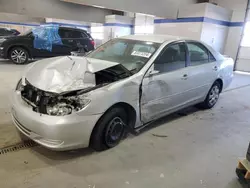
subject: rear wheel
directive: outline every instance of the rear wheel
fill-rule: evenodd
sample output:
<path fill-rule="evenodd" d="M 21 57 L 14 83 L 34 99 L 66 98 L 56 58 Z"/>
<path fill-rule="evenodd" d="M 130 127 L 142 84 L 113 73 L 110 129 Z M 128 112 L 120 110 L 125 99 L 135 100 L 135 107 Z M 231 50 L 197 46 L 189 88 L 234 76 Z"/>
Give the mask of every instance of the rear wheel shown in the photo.
<path fill-rule="evenodd" d="M 27 63 L 29 58 L 29 54 L 28 54 L 27 50 L 21 47 L 15 47 L 11 49 L 9 53 L 9 57 L 12 62 L 16 64 L 23 64 Z"/>
<path fill-rule="evenodd" d="M 100 118 L 100 119 L 97 123 L 92 133 L 90 141 L 90 145 L 94 150 L 98 151 L 102 151 L 107 149 L 112 148 L 119 144 L 119 143 L 122 139 L 124 136 L 126 131 L 125 129 L 125 125 L 127 125 L 128 120 L 126 112 L 123 108 L 117 107 L 115 107 L 110 110 Z"/>
<path fill-rule="evenodd" d="M 221 90 L 221 85 L 217 80 L 212 86 L 208 93 L 206 98 L 204 102 L 198 105 L 201 107 L 205 109 L 209 109 L 213 107 L 214 107 L 214 106 L 217 102 L 218 101 Z"/>

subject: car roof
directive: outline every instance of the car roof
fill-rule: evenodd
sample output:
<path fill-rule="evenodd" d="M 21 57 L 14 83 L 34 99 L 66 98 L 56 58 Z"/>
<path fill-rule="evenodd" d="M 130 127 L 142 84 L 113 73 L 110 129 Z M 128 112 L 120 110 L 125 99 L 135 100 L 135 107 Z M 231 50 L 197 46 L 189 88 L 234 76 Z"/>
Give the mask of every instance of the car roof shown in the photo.
<path fill-rule="evenodd" d="M 72 30 L 76 30 L 80 31 L 87 32 L 86 30 L 78 28 L 72 27 L 59 26 L 59 28 L 63 29 Z"/>
<path fill-rule="evenodd" d="M 142 41 L 151 42 L 159 43 L 163 43 L 167 41 L 174 41 L 184 39 L 184 38 L 179 36 L 165 35 L 159 35 L 152 34 L 148 35 L 132 35 L 120 37 L 122 39 L 126 39 Z"/>

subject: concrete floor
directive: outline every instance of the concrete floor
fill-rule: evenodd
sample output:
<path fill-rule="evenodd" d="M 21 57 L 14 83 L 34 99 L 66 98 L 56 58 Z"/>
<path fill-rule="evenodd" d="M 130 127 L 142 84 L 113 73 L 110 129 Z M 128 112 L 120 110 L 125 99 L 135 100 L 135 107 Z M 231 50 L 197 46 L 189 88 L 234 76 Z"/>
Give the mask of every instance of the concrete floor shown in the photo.
<path fill-rule="evenodd" d="M 89 149 L 84 149 L 68 152 L 56 152 L 50 151 L 40 146 L 0 155 L 0 187 L 7 188 L 46 188 L 50 187 L 71 188 L 129 188 L 150 188 L 154 187 L 161 188 L 178 188 L 182 187 L 193 188 L 199 188 L 203 187 L 210 188 L 237 188 L 242 186 L 238 183 L 234 170 L 237 164 L 238 157 L 244 157 L 246 152 L 249 141 L 250 129 L 250 102 L 249 98 L 250 86 L 250 76 L 246 75 L 236 75 L 235 80 L 230 88 L 222 94 L 219 102 L 214 109 L 205 111 L 199 111 L 194 108 L 187 109 L 188 116 L 182 116 L 175 114 L 162 119 L 155 123 L 152 127 L 136 137 L 131 136 L 114 149 L 99 153 L 93 152 Z M 1 147 L 10 145 L 20 141 L 15 129 L 10 120 L 9 111 L 8 93 L 14 85 L 18 78 L 23 67 L 3 62 L 0 62 L 0 141 Z M 157 134 L 167 136 L 165 137 L 156 137 Z"/>

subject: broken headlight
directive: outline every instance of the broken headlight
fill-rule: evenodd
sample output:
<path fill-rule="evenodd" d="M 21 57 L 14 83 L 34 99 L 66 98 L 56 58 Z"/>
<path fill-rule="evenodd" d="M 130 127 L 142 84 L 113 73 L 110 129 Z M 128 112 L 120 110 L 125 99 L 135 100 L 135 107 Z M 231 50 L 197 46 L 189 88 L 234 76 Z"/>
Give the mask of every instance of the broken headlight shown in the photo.
<path fill-rule="evenodd" d="M 72 112 L 76 112 L 79 111 L 85 107 L 90 103 L 90 100 L 88 99 L 80 99 L 76 98 L 72 99 L 73 97 L 70 98 L 66 100 L 64 100 L 53 105 L 47 105 L 46 110 L 48 115 L 57 116 L 63 116 L 71 114 Z"/>
<path fill-rule="evenodd" d="M 17 84 L 16 89 L 18 91 L 22 91 L 23 90 L 22 79 L 20 79 Z"/>

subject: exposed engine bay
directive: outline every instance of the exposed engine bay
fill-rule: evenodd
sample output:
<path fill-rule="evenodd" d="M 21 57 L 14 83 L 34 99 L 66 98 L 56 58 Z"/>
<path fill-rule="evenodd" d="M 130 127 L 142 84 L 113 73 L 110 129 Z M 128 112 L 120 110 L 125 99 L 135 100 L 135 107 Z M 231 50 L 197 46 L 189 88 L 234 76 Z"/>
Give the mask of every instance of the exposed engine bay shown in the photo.
<path fill-rule="evenodd" d="M 25 85 L 22 85 L 22 81 L 18 82 L 17 88 L 21 93 L 22 98 L 28 105 L 32 106 L 33 111 L 41 114 L 45 114 L 53 116 L 62 116 L 70 114 L 81 110 L 88 105 L 91 101 L 87 98 L 86 93 L 102 87 L 114 82 L 131 76 L 131 73 L 121 65 L 117 65 L 100 71 L 94 73 L 95 75 L 95 79 L 96 83 L 94 87 L 90 87 L 61 93 L 56 93 L 44 91 L 34 86 L 26 79 L 25 81 Z"/>

